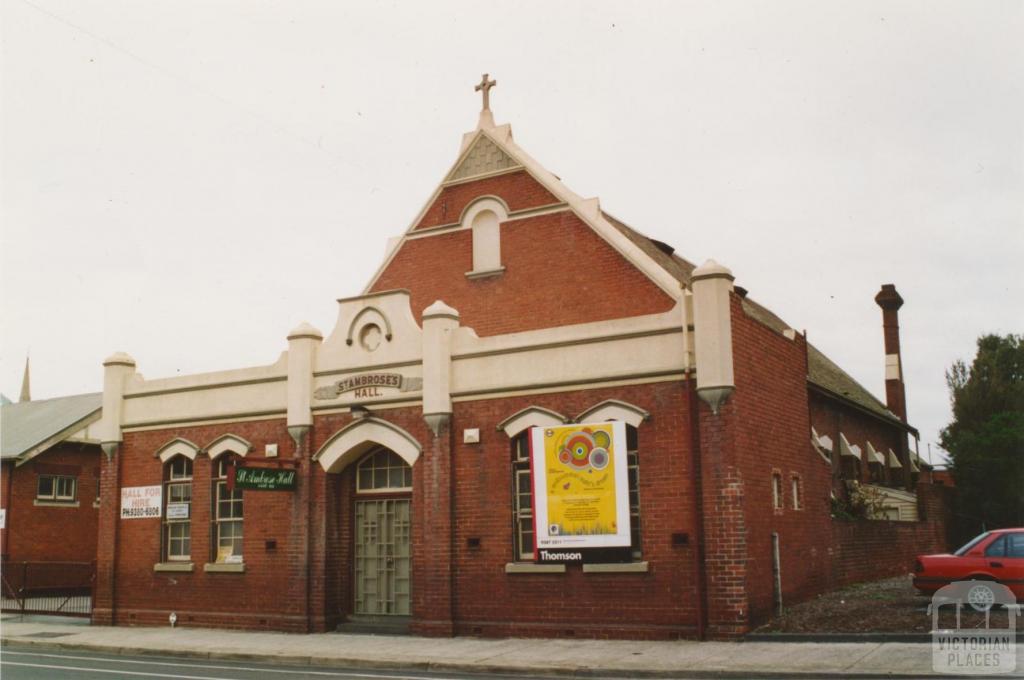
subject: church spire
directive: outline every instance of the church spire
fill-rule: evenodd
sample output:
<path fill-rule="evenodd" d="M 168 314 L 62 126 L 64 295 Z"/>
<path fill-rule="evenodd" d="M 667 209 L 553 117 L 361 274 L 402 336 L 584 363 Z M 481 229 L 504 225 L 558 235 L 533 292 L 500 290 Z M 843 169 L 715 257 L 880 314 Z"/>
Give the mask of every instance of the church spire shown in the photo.
<path fill-rule="evenodd" d="M 483 104 L 478 123 L 478 129 L 485 128 L 492 128 L 495 126 L 493 116 L 489 106 L 489 90 L 498 84 L 496 80 L 489 80 L 489 74 L 485 73 L 482 76 L 481 82 L 475 86 L 475 91 L 482 91 Z"/>
<path fill-rule="evenodd" d="M 26 355 L 26 360 L 19 402 L 27 402 L 31 401 L 30 390 L 30 378 L 29 357 Z"/>

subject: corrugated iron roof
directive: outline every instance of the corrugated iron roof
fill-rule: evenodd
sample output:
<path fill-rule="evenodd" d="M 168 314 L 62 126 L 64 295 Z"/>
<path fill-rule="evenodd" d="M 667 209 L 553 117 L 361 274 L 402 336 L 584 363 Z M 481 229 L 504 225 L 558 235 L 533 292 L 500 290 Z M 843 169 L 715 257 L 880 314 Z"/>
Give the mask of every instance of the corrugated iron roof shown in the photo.
<path fill-rule="evenodd" d="M 65 397 L 0 405 L 0 458 L 5 459 L 17 458 L 40 444 L 96 414 L 102 408 L 102 393 L 91 393 Z"/>

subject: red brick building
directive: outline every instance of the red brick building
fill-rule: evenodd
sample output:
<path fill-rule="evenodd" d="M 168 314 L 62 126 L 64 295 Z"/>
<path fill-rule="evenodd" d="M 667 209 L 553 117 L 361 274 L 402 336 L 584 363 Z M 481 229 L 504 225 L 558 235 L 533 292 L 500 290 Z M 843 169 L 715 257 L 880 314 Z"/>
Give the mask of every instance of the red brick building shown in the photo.
<path fill-rule="evenodd" d="M 43 588 L 88 588 L 96 559 L 101 455 L 97 430 L 101 414 L 101 395 L 97 393 L 0 405 L 0 428 L 2 432 L 2 452 L 0 472 L 0 549 L 2 553 L 5 608 L 11 595 Z"/>
<path fill-rule="evenodd" d="M 178 624 L 320 632 L 341 625 L 406 627 L 416 633 L 657 638 L 737 636 L 769 617 L 776 602 L 804 598 L 842 583 L 907 571 L 914 552 L 942 548 L 941 501 L 914 480 L 913 429 L 905 422 L 898 346 L 887 346 L 887 370 L 896 384 L 885 406 L 808 343 L 804 336 L 733 286 L 731 272 L 712 261 L 697 267 L 603 211 L 597 199 L 580 198 L 514 144 L 509 126 L 496 126 L 485 107 L 478 128 L 464 136 L 457 160 L 359 297 L 341 299 L 337 324 L 327 337 L 305 323 L 290 334 L 288 350 L 271 366 L 157 380 L 143 380 L 129 355 L 118 353 L 105 363 L 102 495 L 94 621 L 120 624 L 165 624 L 173 612 Z M 566 563 L 538 562 L 534 556 L 537 531 L 527 436 L 533 427 L 623 422 L 628 495 L 629 541 L 612 558 Z M 871 514 L 903 521 L 838 522 L 831 517 L 864 487 L 875 489 Z M 880 542 L 889 542 L 890 565 L 869 562 Z"/>

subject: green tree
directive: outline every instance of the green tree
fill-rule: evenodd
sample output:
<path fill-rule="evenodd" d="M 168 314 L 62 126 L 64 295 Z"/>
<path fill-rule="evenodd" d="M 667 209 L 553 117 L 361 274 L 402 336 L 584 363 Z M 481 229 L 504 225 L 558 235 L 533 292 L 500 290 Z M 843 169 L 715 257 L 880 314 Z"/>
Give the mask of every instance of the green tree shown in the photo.
<path fill-rule="evenodd" d="M 950 456 L 952 472 L 958 492 L 958 504 L 961 515 L 982 522 L 989 529 L 1024 525 L 1024 337 L 1012 334 L 1007 336 L 987 335 L 978 338 L 976 355 L 969 368 L 958 359 L 946 373 L 952 403 L 953 421 L 941 432 L 941 444 Z"/>

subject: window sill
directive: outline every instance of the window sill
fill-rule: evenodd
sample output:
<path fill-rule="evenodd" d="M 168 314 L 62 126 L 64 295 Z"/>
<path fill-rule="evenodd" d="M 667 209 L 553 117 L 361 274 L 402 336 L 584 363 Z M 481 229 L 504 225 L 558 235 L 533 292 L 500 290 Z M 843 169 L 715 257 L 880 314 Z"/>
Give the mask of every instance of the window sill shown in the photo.
<path fill-rule="evenodd" d="M 97 500 L 93 502 L 92 507 L 95 508 L 99 508 L 100 506 L 100 502 L 101 501 Z"/>
<path fill-rule="evenodd" d="M 34 499 L 33 505 L 37 507 L 63 507 L 68 508 L 79 507 L 80 505 L 79 501 L 68 501 L 46 500 Z"/>
<path fill-rule="evenodd" d="M 565 573 L 566 569 L 566 564 L 539 564 L 523 562 L 513 562 L 505 564 L 505 574 L 530 574 L 553 573 Z"/>
<path fill-rule="evenodd" d="M 619 563 L 597 563 L 583 564 L 583 573 L 647 573 L 649 570 L 649 564 L 646 560 L 641 562 Z"/>
<path fill-rule="evenodd" d="M 505 270 L 504 266 L 495 269 L 465 272 L 465 276 L 470 280 L 497 276 L 503 274 Z"/>
<path fill-rule="evenodd" d="M 245 573 L 245 563 L 221 563 L 206 563 L 204 566 L 204 572 L 211 573 Z"/>
<path fill-rule="evenodd" d="M 182 562 L 163 562 L 154 564 L 153 568 L 154 572 L 194 572 L 194 564 L 191 562 Z"/>

